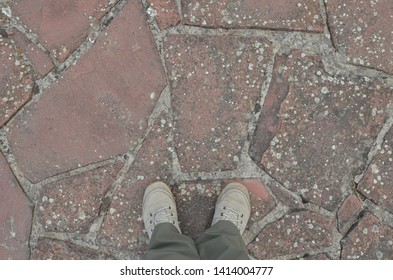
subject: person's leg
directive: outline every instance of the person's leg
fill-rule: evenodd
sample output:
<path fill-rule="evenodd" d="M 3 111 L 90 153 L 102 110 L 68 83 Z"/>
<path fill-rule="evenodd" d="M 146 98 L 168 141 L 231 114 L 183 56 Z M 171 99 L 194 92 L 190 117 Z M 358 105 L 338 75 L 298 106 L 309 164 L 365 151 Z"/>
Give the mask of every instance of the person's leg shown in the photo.
<path fill-rule="evenodd" d="M 178 221 L 175 200 L 168 186 L 162 182 L 155 182 L 146 188 L 144 195 L 142 209 L 142 214 L 144 223 L 150 242 L 149 249 L 145 255 L 145 259 L 199 259 L 198 253 L 195 247 L 194 241 L 190 238 L 181 234 Z"/>
<path fill-rule="evenodd" d="M 153 232 L 149 246 L 149 249 L 145 255 L 144 259 L 149 260 L 169 260 L 167 259 L 176 260 L 193 260 L 200 259 L 199 255 L 196 249 L 194 241 L 191 238 L 180 233 L 174 225 L 170 223 L 162 223 L 157 225 Z"/>
<path fill-rule="evenodd" d="M 243 185 L 236 183 L 231 183 L 224 188 L 217 201 L 216 206 L 215 213 L 213 218 L 212 227 L 205 231 L 195 242 L 198 251 L 200 255 L 201 259 L 223 259 L 227 260 L 244 259 L 249 259 L 248 252 L 241 235 L 243 234 L 249 218 L 251 210 L 249 194 L 247 189 Z"/>

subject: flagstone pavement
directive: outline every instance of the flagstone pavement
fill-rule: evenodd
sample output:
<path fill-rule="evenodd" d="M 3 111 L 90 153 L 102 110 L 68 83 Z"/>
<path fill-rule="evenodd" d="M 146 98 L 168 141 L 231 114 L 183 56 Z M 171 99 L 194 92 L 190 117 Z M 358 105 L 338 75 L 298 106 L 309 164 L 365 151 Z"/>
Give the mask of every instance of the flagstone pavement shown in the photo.
<path fill-rule="evenodd" d="M 321 0 L 89 0 L 0 0 L 0 259 L 141 259 L 149 245 L 141 217 L 141 202 L 144 190 L 152 181 L 161 180 L 170 185 L 176 199 L 182 232 L 194 238 L 210 226 L 216 198 L 226 184 L 233 181 L 244 183 L 252 197 L 252 215 L 243 237 L 252 259 L 393 259 L 393 4 L 391 0 L 367 1 Z"/>

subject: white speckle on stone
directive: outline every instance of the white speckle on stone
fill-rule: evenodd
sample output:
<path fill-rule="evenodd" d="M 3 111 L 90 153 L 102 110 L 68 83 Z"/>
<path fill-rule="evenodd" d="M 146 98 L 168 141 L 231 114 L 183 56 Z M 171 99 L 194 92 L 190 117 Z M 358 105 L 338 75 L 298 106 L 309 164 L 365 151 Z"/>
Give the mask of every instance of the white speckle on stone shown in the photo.
<path fill-rule="evenodd" d="M 142 181 L 144 180 L 144 176 L 140 175 L 138 175 L 137 178 L 137 180 Z"/>
<path fill-rule="evenodd" d="M 84 220 L 86 217 L 85 213 L 83 212 L 85 211 L 81 211 L 78 213 L 78 217 L 80 220 Z"/>
<path fill-rule="evenodd" d="M 373 164 L 371 166 L 372 173 L 377 174 L 379 173 L 379 169 L 378 169 L 377 165 Z"/>
<path fill-rule="evenodd" d="M 157 15 L 157 11 L 151 7 L 150 6 L 147 10 L 148 15 L 151 17 L 155 17 Z"/>
<path fill-rule="evenodd" d="M 2 9 L 2 13 L 8 17 L 10 18 L 12 17 L 12 13 L 10 7 L 3 7 Z"/>
<path fill-rule="evenodd" d="M 116 209 L 112 208 L 111 207 L 109 211 L 112 216 L 116 211 Z"/>
<path fill-rule="evenodd" d="M 383 257 L 383 253 L 379 251 L 378 252 L 377 250 L 376 255 L 378 259 L 382 259 Z"/>
<path fill-rule="evenodd" d="M 366 234 L 364 235 L 368 234 L 368 229 L 366 227 L 363 231 L 363 234 Z"/>

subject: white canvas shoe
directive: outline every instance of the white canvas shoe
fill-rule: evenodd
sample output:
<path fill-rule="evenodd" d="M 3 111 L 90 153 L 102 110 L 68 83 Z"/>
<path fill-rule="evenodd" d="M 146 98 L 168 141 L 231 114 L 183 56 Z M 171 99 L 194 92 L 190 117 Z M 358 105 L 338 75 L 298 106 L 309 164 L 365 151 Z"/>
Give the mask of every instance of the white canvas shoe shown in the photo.
<path fill-rule="evenodd" d="M 169 188 L 165 183 L 161 182 L 155 182 L 148 186 L 144 193 L 142 209 L 142 214 L 145 228 L 150 239 L 154 230 L 155 226 L 162 223 L 170 223 L 174 225 L 178 230 L 181 234 L 181 231 L 179 225 L 177 212 L 176 207 L 175 200 L 172 193 Z"/>
<path fill-rule="evenodd" d="M 212 224 L 213 225 L 222 220 L 226 220 L 232 222 L 239 230 L 241 235 L 244 233 L 247 223 L 250 217 L 251 210 L 250 197 L 248 191 L 242 184 L 236 183 L 230 183 L 223 189 L 220 195 L 217 200 L 215 211 L 213 219 Z"/>

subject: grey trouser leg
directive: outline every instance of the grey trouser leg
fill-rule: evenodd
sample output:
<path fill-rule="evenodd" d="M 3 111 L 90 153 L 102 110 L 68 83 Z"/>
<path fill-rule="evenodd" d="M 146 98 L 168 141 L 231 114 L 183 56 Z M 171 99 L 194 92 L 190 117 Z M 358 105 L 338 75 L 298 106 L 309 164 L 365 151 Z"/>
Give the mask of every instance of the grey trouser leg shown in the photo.
<path fill-rule="evenodd" d="M 248 251 L 240 234 L 236 226 L 232 222 L 226 221 L 219 221 L 214 225 L 203 233 L 196 239 L 195 243 L 201 259 L 206 260 L 249 260 Z"/>
<path fill-rule="evenodd" d="M 179 233 L 177 229 L 170 223 L 158 224 L 154 230 L 148 250 L 144 258 L 147 260 L 194 260 L 202 259 L 209 260 L 249 260 L 248 251 L 238 230 L 234 224 L 228 221 L 221 221 L 205 231 L 195 242 L 190 238 L 184 235 Z"/>
<path fill-rule="evenodd" d="M 149 247 L 144 259 L 149 260 L 199 260 L 200 258 L 198 253 L 196 249 L 194 241 L 189 237 L 179 233 L 175 226 L 169 223 L 163 223 L 157 225 L 154 230 L 152 236 Z"/>

